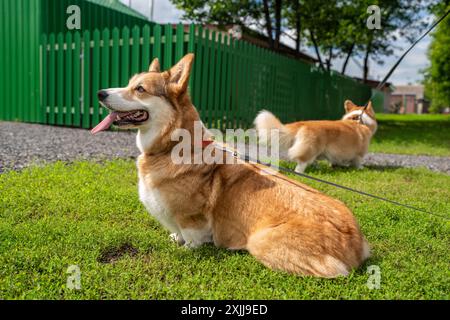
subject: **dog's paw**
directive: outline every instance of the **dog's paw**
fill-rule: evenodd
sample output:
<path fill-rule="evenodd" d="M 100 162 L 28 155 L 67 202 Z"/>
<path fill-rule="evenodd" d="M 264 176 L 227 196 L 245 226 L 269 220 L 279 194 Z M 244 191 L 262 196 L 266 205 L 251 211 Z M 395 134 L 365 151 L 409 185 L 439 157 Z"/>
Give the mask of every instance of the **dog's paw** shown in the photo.
<path fill-rule="evenodd" d="M 181 246 L 181 245 L 185 244 L 185 241 L 181 235 L 182 234 L 175 233 L 171 233 L 173 234 L 169 234 L 171 235 L 169 236 L 172 241 Z"/>
<path fill-rule="evenodd" d="M 184 247 L 188 249 L 195 249 L 201 246 L 203 244 L 201 243 L 200 243 L 192 241 L 186 241 L 183 246 Z"/>

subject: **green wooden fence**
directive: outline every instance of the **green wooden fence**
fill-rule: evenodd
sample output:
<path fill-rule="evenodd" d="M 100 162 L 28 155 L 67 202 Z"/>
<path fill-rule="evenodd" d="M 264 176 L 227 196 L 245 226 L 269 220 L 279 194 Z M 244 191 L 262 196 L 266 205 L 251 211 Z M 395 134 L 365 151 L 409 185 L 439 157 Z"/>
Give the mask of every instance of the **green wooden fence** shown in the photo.
<path fill-rule="evenodd" d="M 333 72 L 325 72 L 311 65 L 278 54 L 243 41 L 232 39 L 228 35 L 192 25 L 186 31 L 183 25 L 147 25 L 130 29 L 128 27 L 71 33 L 43 34 L 41 39 L 40 56 L 40 107 L 38 122 L 58 125 L 91 128 L 106 116 L 107 110 L 100 108 L 96 93 L 101 88 L 125 86 L 132 75 L 146 70 L 152 58 L 158 57 L 164 69 L 169 68 L 186 53 L 193 52 L 196 56 L 190 81 L 190 91 L 193 102 L 207 126 L 221 129 L 240 127 L 245 128 L 249 127 L 258 111 L 262 109 L 271 110 L 285 122 L 303 119 L 336 119 L 342 115 L 344 99 L 351 99 L 356 103 L 364 104 L 370 96 L 370 88 Z"/>

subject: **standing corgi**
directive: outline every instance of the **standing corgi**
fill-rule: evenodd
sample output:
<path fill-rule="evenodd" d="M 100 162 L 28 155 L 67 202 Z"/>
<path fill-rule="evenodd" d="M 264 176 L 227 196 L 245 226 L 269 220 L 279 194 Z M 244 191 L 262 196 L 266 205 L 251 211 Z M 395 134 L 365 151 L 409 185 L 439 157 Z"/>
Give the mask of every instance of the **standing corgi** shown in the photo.
<path fill-rule="evenodd" d="M 341 120 L 335 121 L 301 121 L 284 125 L 271 113 L 267 111 L 261 111 L 255 119 L 254 123 L 258 131 L 260 132 L 259 137 L 262 144 L 268 140 L 264 130 L 279 129 L 280 149 L 286 151 L 289 159 L 298 162 L 295 171 L 299 173 L 303 173 L 307 166 L 316 160 L 325 159 L 334 165 L 352 165 L 358 168 L 361 168 L 361 161 L 368 151 L 369 143 L 377 128 L 377 124 L 371 101 L 364 112 L 362 107 L 356 106 L 352 101 L 346 100 L 344 104 L 346 113 Z"/>
<path fill-rule="evenodd" d="M 141 152 L 137 162 L 140 199 L 149 212 L 171 233 L 171 239 L 192 249 L 208 242 L 233 250 L 247 250 L 257 259 L 270 268 L 298 274 L 331 277 L 346 275 L 354 268 L 358 267 L 369 255 L 369 248 L 351 211 L 341 202 L 331 198 L 308 186 L 278 174 L 262 174 L 260 166 L 239 161 L 234 164 L 204 163 L 196 164 L 174 164 L 172 154 L 178 142 L 171 140 L 172 133 L 180 129 L 191 132 L 200 118 L 190 99 L 187 88 L 193 58 L 193 54 L 188 54 L 169 70 L 161 72 L 158 60 L 154 59 L 148 71 L 134 76 L 126 87 L 101 90 L 98 94 L 100 102 L 112 112 L 91 132 L 96 133 L 106 129 L 113 123 L 122 128 L 138 128 L 137 145 Z"/>

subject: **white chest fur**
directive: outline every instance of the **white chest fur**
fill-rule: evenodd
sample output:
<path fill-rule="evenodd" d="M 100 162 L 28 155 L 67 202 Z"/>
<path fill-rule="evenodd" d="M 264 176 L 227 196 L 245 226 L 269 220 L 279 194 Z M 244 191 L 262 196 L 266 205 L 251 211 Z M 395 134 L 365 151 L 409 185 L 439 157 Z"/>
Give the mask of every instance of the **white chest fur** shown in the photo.
<path fill-rule="evenodd" d="M 158 221 L 172 233 L 180 233 L 178 226 L 174 219 L 172 214 L 165 204 L 162 196 L 157 188 L 146 187 L 144 180 L 141 177 L 139 180 L 139 194 L 141 202 L 142 202 L 151 215 L 155 217 Z"/>

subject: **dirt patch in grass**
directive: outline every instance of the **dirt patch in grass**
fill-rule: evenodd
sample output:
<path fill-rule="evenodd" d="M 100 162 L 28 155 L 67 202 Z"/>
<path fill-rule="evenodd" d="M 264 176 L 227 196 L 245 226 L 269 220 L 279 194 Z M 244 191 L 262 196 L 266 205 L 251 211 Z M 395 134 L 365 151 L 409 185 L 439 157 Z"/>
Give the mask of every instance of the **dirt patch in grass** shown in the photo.
<path fill-rule="evenodd" d="M 106 264 L 111 264 L 116 262 L 124 256 L 127 255 L 132 257 L 136 255 L 137 255 L 138 251 L 132 244 L 128 243 L 125 243 L 117 247 L 108 248 L 102 252 L 98 258 L 98 262 Z"/>

